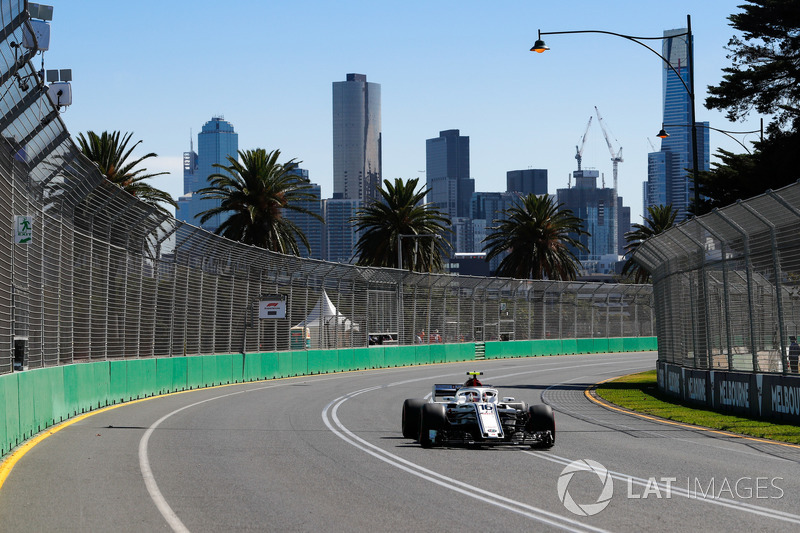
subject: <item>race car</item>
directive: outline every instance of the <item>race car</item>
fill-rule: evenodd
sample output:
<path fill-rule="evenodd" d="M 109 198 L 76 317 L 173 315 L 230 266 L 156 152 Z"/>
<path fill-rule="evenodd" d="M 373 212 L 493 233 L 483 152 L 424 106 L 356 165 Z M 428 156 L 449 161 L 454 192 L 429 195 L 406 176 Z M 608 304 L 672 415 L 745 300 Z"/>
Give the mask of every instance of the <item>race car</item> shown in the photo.
<path fill-rule="evenodd" d="M 418 441 L 423 448 L 455 444 L 482 445 L 529 445 L 534 448 L 551 448 L 555 441 L 555 419 L 551 407 L 546 405 L 529 405 L 512 397 L 501 397 L 497 389 L 481 383 L 477 377 L 483 372 L 466 372 L 470 377 L 465 384 L 434 384 L 430 399 L 408 399 L 404 401 L 402 412 L 402 433 L 404 437 Z"/>

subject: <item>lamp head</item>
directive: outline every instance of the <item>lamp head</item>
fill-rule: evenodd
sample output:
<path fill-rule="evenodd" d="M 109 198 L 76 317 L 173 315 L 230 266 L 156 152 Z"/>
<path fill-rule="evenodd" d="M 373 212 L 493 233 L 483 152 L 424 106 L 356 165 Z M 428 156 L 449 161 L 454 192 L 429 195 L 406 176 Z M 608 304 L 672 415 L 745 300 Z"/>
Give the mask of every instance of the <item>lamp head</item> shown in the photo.
<path fill-rule="evenodd" d="M 549 50 L 549 48 L 542 39 L 537 39 L 534 45 L 531 49 L 531 51 L 539 53 Z"/>
<path fill-rule="evenodd" d="M 657 134 L 657 138 L 658 137 L 662 139 L 669 137 L 669 134 L 667 133 L 663 127 L 662 128 Z"/>

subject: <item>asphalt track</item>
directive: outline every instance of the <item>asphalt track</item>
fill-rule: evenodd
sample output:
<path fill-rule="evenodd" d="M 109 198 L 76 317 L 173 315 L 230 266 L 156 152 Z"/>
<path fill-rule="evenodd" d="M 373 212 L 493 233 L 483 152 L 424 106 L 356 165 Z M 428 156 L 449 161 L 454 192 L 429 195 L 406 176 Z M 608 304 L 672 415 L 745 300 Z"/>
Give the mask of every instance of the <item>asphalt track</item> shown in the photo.
<path fill-rule="evenodd" d="M 655 353 L 527 358 L 401 368 L 308 377 L 225 386 L 146 400 L 99 412 L 70 424 L 31 447 L 14 465 L 0 490 L 0 531 L 193 531 L 559 531 L 799 531 L 800 519 L 800 448 L 738 437 L 645 419 L 599 405 L 584 394 L 588 386 L 609 378 L 654 367 Z M 555 446 L 547 451 L 522 447 L 422 449 L 399 433 L 402 400 L 427 395 L 433 382 L 461 382 L 468 370 L 483 370 L 485 382 L 500 387 L 501 393 L 534 403 L 545 401 L 556 411 L 557 435 Z"/>

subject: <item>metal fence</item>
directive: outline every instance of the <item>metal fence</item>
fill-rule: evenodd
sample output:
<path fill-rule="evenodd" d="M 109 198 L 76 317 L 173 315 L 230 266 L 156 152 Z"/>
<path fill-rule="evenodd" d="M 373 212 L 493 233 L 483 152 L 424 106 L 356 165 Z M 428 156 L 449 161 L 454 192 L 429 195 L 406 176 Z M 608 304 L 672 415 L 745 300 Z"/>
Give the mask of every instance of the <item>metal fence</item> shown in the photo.
<path fill-rule="evenodd" d="M 644 242 L 634 259 L 653 273 L 659 359 L 691 368 L 756 372 L 789 372 L 787 361 L 789 337 L 800 334 L 800 182 L 690 220 Z"/>
<path fill-rule="evenodd" d="M 360 346 L 372 343 L 465 342 L 489 340 L 653 336 L 652 290 L 650 286 L 536 281 L 410 273 L 392 269 L 364 268 L 285 256 L 229 241 L 161 214 L 104 179 L 95 166 L 80 155 L 32 62 L 35 51 L 21 45 L 29 20 L 24 1 L 0 0 L 0 89 L 0 189 L 0 219 L 7 224 L 0 243 L 0 335 L 7 348 L 0 353 L 0 372 L 94 360 Z M 14 223 L 19 214 L 33 217 L 32 238 L 28 243 L 16 243 Z M 284 318 L 258 318 L 262 301 L 286 305 Z"/>

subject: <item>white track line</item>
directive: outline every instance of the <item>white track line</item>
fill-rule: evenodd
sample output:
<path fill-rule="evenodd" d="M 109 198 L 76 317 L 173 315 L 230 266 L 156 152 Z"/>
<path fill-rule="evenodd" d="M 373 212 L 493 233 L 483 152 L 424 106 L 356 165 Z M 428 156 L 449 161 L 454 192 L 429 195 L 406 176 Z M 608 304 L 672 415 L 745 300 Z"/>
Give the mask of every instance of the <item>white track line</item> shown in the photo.
<path fill-rule="evenodd" d="M 576 520 L 508 498 L 503 497 L 491 492 L 429 470 L 371 444 L 357 436 L 345 427 L 338 418 L 337 413 L 339 407 L 347 400 L 361 394 L 383 388 L 382 386 L 364 389 L 347 394 L 329 403 L 322 412 L 322 417 L 326 425 L 333 433 L 346 442 L 372 456 L 393 466 L 425 480 L 458 493 L 513 512 L 540 522 L 569 531 L 580 532 L 586 531 L 601 532 L 605 530 L 580 523 Z"/>
<path fill-rule="evenodd" d="M 322 418 L 328 428 L 343 440 L 380 460 L 426 480 L 463 494 L 551 525 L 572 531 L 604 531 L 566 517 L 482 490 L 475 491 L 474 486 L 462 482 L 427 469 L 391 453 L 362 439 L 346 428 L 339 420 L 337 415 L 338 409 L 344 402 L 358 395 L 383 388 L 446 376 L 436 376 L 402 381 L 355 391 L 334 400 L 327 405 L 322 412 Z M 658 486 L 661 491 L 671 490 L 672 494 L 721 506 L 752 514 L 787 522 L 800 524 L 800 516 L 785 512 L 730 499 L 711 496 L 701 497 L 677 486 L 669 486 L 661 482 Z M 652 485 L 652 481 L 623 473 L 608 470 L 612 478 L 644 487 Z M 553 455 L 522 450 L 526 454 L 555 463 L 566 465 L 572 463 L 574 460 Z M 542 371 L 539 369 L 494 376 L 495 380 Z M 558 365 L 557 370 L 614 364 L 608 362 L 585 365 L 568 366 Z M 589 378 L 589 376 L 582 376 L 548 387 L 548 389 L 575 381 Z M 632 367 L 619 372 L 634 370 L 640 367 Z"/>

